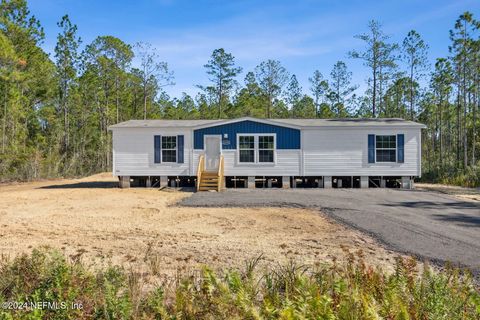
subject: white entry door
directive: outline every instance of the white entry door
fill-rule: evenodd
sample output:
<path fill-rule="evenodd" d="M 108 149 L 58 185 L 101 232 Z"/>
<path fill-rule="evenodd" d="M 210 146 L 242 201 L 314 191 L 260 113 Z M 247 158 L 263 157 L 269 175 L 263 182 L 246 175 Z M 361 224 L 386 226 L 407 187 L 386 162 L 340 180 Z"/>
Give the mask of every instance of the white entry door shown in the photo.
<path fill-rule="evenodd" d="M 210 172 L 214 172 L 218 171 L 219 164 L 220 160 L 221 148 L 221 136 L 205 136 L 205 170 Z"/>

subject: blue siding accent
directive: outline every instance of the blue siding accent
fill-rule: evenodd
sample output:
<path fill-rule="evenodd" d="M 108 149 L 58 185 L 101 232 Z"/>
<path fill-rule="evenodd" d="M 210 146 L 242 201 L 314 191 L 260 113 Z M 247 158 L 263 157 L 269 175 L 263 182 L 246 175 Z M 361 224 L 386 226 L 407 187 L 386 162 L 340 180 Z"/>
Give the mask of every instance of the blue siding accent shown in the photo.
<path fill-rule="evenodd" d="M 223 142 L 222 145 L 222 149 L 236 149 L 237 134 L 250 133 L 254 133 L 258 134 L 265 133 L 276 133 L 276 149 L 300 149 L 301 145 L 300 140 L 300 130 L 291 128 L 268 124 L 247 120 L 238 122 L 210 127 L 194 130 L 194 149 L 204 149 L 204 135 L 210 135 L 221 134 Z M 224 134 L 228 134 L 228 143 L 223 138 Z"/>
<path fill-rule="evenodd" d="M 404 163 L 404 134 L 398 134 L 397 137 L 397 162 L 400 163 Z"/>
<path fill-rule="evenodd" d="M 154 163 L 160 163 L 161 161 L 161 136 L 159 135 L 155 135 L 154 138 Z"/>
<path fill-rule="evenodd" d="M 375 163 L 375 135 L 373 134 L 369 134 L 368 137 L 368 163 Z"/>
<path fill-rule="evenodd" d="M 184 135 L 179 135 L 177 136 L 178 154 L 177 159 L 177 163 L 184 163 Z"/>

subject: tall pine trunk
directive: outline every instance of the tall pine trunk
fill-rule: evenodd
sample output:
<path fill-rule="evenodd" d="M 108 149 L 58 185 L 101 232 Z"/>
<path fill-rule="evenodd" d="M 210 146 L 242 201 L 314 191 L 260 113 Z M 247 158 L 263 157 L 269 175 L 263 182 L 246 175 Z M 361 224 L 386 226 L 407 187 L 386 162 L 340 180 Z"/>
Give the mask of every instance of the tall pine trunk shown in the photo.
<path fill-rule="evenodd" d="M 438 110 L 439 118 L 439 157 L 440 167 L 441 171 L 443 168 L 443 142 L 444 144 L 443 137 L 443 129 L 442 131 L 443 125 L 443 104 L 442 93 L 440 93 L 440 97 Z"/>
<path fill-rule="evenodd" d="M 456 160 L 458 165 L 460 164 L 461 140 L 461 121 L 460 117 L 461 113 L 460 106 L 460 93 L 458 90 L 457 92 L 456 115 L 457 126 L 456 139 Z"/>
<path fill-rule="evenodd" d="M 268 100 L 266 113 L 266 117 L 267 119 L 271 117 L 271 110 L 273 107 L 272 94 L 269 93 L 268 96 Z"/>
<path fill-rule="evenodd" d="M 2 133 L 2 154 L 6 153 L 5 152 L 6 140 L 6 130 L 7 110 L 7 84 L 5 81 L 4 93 L 3 114 Z"/>
<path fill-rule="evenodd" d="M 413 122 L 414 119 L 414 86 L 413 82 L 414 76 L 414 71 L 413 62 L 412 65 L 410 67 L 410 117 Z"/>
<path fill-rule="evenodd" d="M 63 102 L 63 106 L 64 128 L 64 148 L 66 153 L 68 149 L 69 147 L 69 133 L 68 127 L 69 129 L 68 120 L 68 109 L 66 101 Z"/>
<path fill-rule="evenodd" d="M 472 136 L 472 165 L 474 166 L 476 163 L 476 136 L 477 130 L 476 132 L 477 121 L 476 116 L 477 118 L 477 111 L 479 100 L 478 93 L 479 93 L 478 89 L 479 89 L 478 83 L 476 87 L 477 89 L 476 93 L 475 91 L 473 106 L 473 116 L 472 131 L 473 129 Z M 478 78 L 478 76 L 475 77 Z"/>
<path fill-rule="evenodd" d="M 147 118 L 147 96 L 146 87 L 146 83 L 144 83 L 143 90 L 143 96 L 144 112 L 144 120 L 148 119 Z"/>
<path fill-rule="evenodd" d="M 467 168 L 468 164 L 468 141 L 467 112 L 467 107 L 466 90 L 464 90 L 463 97 L 464 106 L 463 107 L 463 158 L 463 164 L 464 168 Z"/>
<path fill-rule="evenodd" d="M 116 97 L 116 123 L 119 123 L 119 86 L 118 75 L 116 75 L 115 85 Z"/>
<path fill-rule="evenodd" d="M 467 60 L 465 51 L 462 56 L 462 97 L 464 113 L 463 118 L 463 166 L 465 169 L 468 165 L 468 149 L 467 126 L 467 82 L 466 84 L 467 78 Z M 466 33 L 464 33 L 464 37 L 463 41 L 464 51 L 467 44 Z M 464 21 L 464 30 L 467 30 L 467 23 L 468 22 Z"/>
<path fill-rule="evenodd" d="M 377 87 L 376 89 L 377 83 L 377 68 L 376 61 L 373 61 L 373 83 L 372 102 L 372 112 L 374 119 L 376 116 L 376 95 Z"/>

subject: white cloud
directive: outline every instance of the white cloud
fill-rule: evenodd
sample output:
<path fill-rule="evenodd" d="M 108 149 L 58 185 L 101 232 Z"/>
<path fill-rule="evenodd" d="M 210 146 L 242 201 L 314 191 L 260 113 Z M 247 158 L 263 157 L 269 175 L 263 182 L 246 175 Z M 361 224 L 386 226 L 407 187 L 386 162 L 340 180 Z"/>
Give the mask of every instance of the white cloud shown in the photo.
<path fill-rule="evenodd" d="M 234 55 L 237 65 L 244 67 L 244 72 L 239 80 L 243 79 L 245 72 L 250 71 L 263 60 L 270 59 L 277 59 L 283 62 L 287 60 L 298 60 L 315 57 L 321 60 L 322 55 L 339 50 L 347 51 L 352 39 L 352 34 L 346 35 L 342 34 L 347 27 L 334 24 L 340 19 L 354 19 L 353 14 L 344 13 L 340 16 L 336 15 L 320 15 L 294 23 L 287 20 L 266 18 L 265 13 L 252 11 L 247 14 L 235 16 L 223 21 L 216 21 L 208 25 L 181 28 L 177 27 L 173 30 L 150 30 L 149 35 L 144 36 L 144 41 L 151 43 L 158 51 L 163 60 L 167 61 L 176 74 L 176 79 L 179 86 L 168 88 L 167 92 L 176 97 L 183 91 L 193 95 L 198 91 L 194 84 L 203 83 L 207 80 L 203 66 L 208 60 L 213 50 L 217 48 L 223 48 Z M 343 58 L 344 52 L 337 58 Z M 184 85 L 192 82 L 191 86 Z"/>

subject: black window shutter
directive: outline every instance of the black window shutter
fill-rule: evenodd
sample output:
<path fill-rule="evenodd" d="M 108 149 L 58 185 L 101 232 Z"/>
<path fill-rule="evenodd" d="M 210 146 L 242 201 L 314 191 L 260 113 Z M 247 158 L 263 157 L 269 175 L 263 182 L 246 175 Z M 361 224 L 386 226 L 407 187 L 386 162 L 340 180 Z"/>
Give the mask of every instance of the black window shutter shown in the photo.
<path fill-rule="evenodd" d="M 368 137 L 368 163 L 375 163 L 375 135 L 373 134 L 369 134 Z"/>
<path fill-rule="evenodd" d="M 184 135 L 178 135 L 177 138 L 177 148 L 178 146 L 177 153 L 178 153 L 177 158 L 177 163 L 184 163 Z"/>
<path fill-rule="evenodd" d="M 397 159 L 398 163 L 404 163 L 404 134 L 398 134 L 397 137 Z"/>
<path fill-rule="evenodd" d="M 155 135 L 154 138 L 154 163 L 161 163 L 161 136 L 159 135 Z"/>

